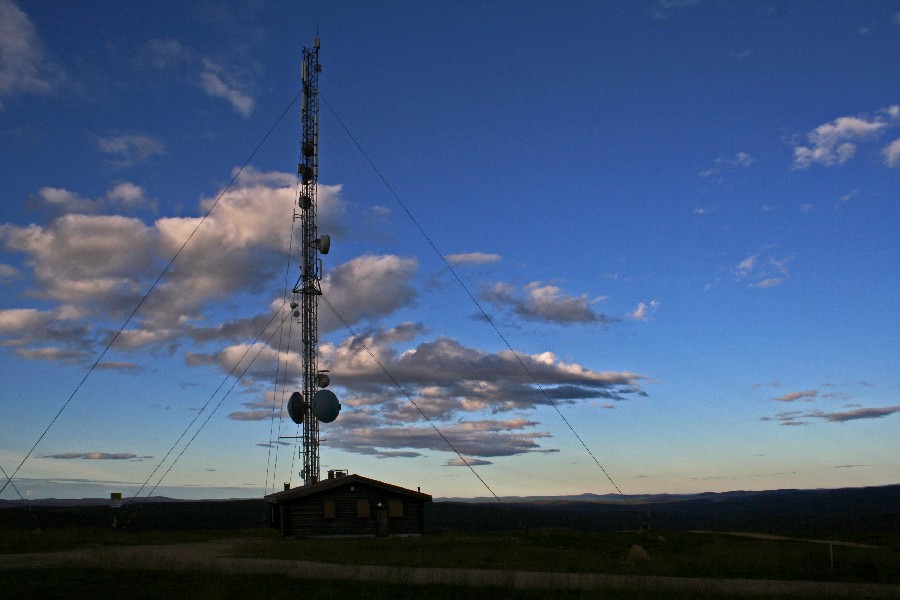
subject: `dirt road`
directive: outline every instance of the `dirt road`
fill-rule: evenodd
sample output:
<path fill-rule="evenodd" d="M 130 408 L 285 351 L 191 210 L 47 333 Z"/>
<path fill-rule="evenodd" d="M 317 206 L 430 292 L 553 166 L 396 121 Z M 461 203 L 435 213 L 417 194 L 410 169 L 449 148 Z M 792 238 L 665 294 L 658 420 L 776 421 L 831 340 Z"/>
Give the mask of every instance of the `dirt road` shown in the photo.
<path fill-rule="evenodd" d="M 726 535 L 736 537 L 742 537 L 755 539 L 768 540 L 798 541 L 803 542 L 821 544 L 829 544 L 835 546 L 859 548 L 878 549 L 879 546 L 853 542 L 822 540 L 789 537 L 767 534 L 744 532 L 719 532 L 695 530 L 689 530 L 688 533 L 719 535 Z"/>

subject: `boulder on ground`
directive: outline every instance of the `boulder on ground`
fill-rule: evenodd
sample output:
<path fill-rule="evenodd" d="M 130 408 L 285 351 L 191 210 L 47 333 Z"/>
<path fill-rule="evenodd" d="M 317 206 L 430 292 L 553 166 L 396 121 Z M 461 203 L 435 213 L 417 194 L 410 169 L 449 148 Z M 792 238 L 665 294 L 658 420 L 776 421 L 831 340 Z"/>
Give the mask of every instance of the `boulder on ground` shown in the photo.
<path fill-rule="evenodd" d="M 650 562 L 650 557 L 646 550 L 642 547 L 638 545 L 633 545 L 630 549 L 628 553 L 628 561 L 632 563 L 646 563 Z"/>

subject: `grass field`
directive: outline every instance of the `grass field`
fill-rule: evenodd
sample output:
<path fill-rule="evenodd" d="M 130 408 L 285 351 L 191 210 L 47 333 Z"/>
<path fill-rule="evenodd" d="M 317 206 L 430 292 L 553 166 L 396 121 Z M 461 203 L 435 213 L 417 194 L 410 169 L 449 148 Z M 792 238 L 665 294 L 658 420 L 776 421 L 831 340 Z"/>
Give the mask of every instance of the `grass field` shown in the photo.
<path fill-rule="evenodd" d="M 171 571 L 162 576 L 156 572 L 138 570 L 112 571 L 100 569 L 49 569 L 40 571 L 39 577 L 33 570 L 3 571 L 2 593 L 4 597 L 55 599 L 116 597 L 138 600 L 162 598 L 190 598 L 194 600 L 295 600 L 299 597 L 320 600 L 341 600 L 352 598 L 371 600 L 408 600 L 416 599 L 443 600 L 481 600 L 489 596 L 493 600 L 533 600 L 548 599 L 571 600 L 653 600 L 664 597 L 668 600 L 712 600 L 723 596 L 685 592 L 666 592 L 664 596 L 656 592 L 611 590 L 525 590 L 502 587 L 485 588 L 468 586 L 418 585 L 392 584 L 372 582 L 328 581 L 257 575 L 225 575 L 218 573 L 187 571 Z M 767 596 L 773 600 L 788 600 L 794 596 Z"/>
<path fill-rule="evenodd" d="M 9 530 L 0 530 L 0 554 L 43 552 L 51 552 L 90 547 L 107 547 L 156 544 L 172 544 L 208 541 L 218 539 L 255 537 L 276 539 L 277 535 L 273 531 L 266 529 L 216 530 L 188 531 L 138 531 L 116 530 L 109 528 L 80 528 L 73 528 L 34 530 L 19 529 Z"/>
<path fill-rule="evenodd" d="M 268 506 L 261 500 L 150 503 L 121 507 L 118 523 L 126 529 L 110 529 L 113 514 L 106 505 L 12 506 L 0 508 L 0 598 L 162 597 L 219 598 L 333 598 L 400 599 L 535 598 L 705 599 L 756 594 L 771 598 L 900 598 L 900 485 L 874 489 L 783 492 L 656 505 L 651 508 L 656 531 L 651 537 L 618 530 L 636 527 L 635 508 L 581 503 L 515 505 L 515 513 L 506 506 L 447 503 L 429 505 L 429 532 L 423 538 L 286 540 L 264 527 Z M 720 533 L 692 533 L 692 529 L 748 531 L 803 539 L 755 539 Z M 648 552 L 649 561 L 627 561 L 629 550 L 637 543 Z M 878 546 L 871 548 L 809 542 L 831 540 Z"/>
<path fill-rule="evenodd" d="M 664 541 L 640 536 L 632 532 L 609 533 L 562 530 L 538 530 L 496 533 L 446 532 L 411 538 L 282 539 L 272 530 L 141 532 L 78 528 L 35 532 L 23 530 L 5 531 L 0 537 L 0 554 L 61 551 L 78 548 L 113 548 L 117 546 L 160 544 L 181 544 L 219 539 L 242 538 L 233 555 L 245 558 L 297 559 L 347 565 L 372 565 L 595 573 L 675 577 L 822 581 L 900 584 L 900 535 L 890 534 L 856 536 L 848 533 L 833 537 L 878 544 L 880 548 L 856 548 L 800 541 L 747 539 L 728 535 L 681 532 L 663 532 Z M 637 543 L 649 553 L 649 562 L 627 561 L 629 549 Z M 832 568 L 830 550 L 835 561 Z"/>
<path fill-rule="evenodd" d="M 309 540 L 288 540 L 261 538 L 244 544 L 239 550 L 241 556 L 300 559 L 343 564 L 363 564 L 420 567 L 440 567 L 573 572 L 680 577 L 733 578 L 859 582 L 900 584 L 900 548 L 896 545 L 878 548 L 833 547 L 834 565 L 832 569 L 829 545 L 798 541 L 747 539 L 725 535 L 676 532 L 663 534 L 665 541 L 649 541 L 631 533 L 590 533 L 561 530 L 546 530 L 515 533 L 439 533 L 418 538 Z M 650 562 L 636 563 L 626 560 L 630 547 L 640 544 L 649 554 Z"/>

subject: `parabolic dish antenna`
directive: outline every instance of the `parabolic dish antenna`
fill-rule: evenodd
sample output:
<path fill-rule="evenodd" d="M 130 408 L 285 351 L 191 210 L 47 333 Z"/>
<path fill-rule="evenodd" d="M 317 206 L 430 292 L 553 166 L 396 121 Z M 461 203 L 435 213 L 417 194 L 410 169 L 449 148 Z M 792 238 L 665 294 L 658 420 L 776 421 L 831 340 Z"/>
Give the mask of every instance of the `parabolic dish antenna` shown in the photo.
<path fill-rule="evenodd" d="M 293 422 L 299 425 L 303 423 L 304 416 L 303 397 L 300 392 L 294 392 L 290 397 L 288 404 L 288 413 Z"/>
<path fill-rule="evenodd" d="M 312 410 L 317 419 L 324 423 L 329 423 L 334 421 L 337 417 L 340 411 L 341 407 L 336 395 L 330 390 L 322 389 L 315 393 L 312 403 Z"/>

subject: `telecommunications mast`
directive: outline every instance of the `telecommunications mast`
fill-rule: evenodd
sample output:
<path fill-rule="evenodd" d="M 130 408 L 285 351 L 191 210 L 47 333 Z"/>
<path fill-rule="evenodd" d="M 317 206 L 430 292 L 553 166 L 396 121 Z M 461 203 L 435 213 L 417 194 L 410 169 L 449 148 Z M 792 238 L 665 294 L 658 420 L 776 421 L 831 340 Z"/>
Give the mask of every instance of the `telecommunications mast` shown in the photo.
<path fill-rule="evenodd" d="M 301 183 L 298 204 L 300 212 L 293 217 L 301 219 L 301 275 L 293 289 L 293 300 L 290 305 L 302 326 L 303 364 L 303 392 L 293 392 L 288 404 L 288 414 L 294 422 L 303 426 L 302 447 L 303 468 L 300 475 L 306 485 L 317 483 L 320 477 L 319 444 L 319 422 L 329 423 L 336 419 L 341 407 L 334 393 L 325 389 L 330 381 L 326 371 L 319 371 L 317 356 L 318 343 L 317 322 L 318 298 L 321 294 L 322 264 L 319 254 L 326 255 L 330 247 L 329 235 L 318 236 L 317 224 L 318 140 L 318 116 L 319 106 L 318 83 L 321 66 L 318 61 L 320 43 L 317 35 L 311 48 L 303 48 L 302 79 L 302 127 L 301 160 L 298 164 L 298 175 Z"/>

